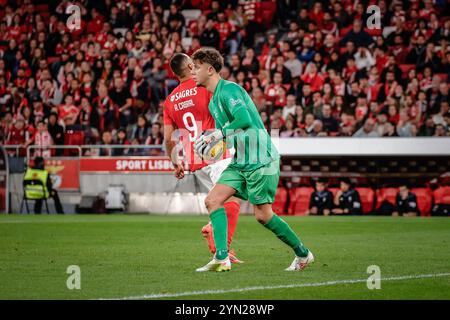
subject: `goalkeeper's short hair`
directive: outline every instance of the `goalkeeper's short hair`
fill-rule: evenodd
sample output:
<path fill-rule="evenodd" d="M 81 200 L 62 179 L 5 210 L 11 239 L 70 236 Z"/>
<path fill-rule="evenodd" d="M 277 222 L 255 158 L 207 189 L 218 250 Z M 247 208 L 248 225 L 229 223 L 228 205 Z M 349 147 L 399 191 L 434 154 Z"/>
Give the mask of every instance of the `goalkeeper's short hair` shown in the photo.
<path fill-rule="evenodd" d="M 207 63 L 211 65 L 216 71 L 216 72 L 220 72 L 223 67 L 224 63 L 224 60 L 219 51 L 213 48 L 205 47 L 206 48 L 201 48 L 194 52 L 193 56 L 192 54 L 192 58 L 194 61 L 198 61 L 201 63 Z"/>

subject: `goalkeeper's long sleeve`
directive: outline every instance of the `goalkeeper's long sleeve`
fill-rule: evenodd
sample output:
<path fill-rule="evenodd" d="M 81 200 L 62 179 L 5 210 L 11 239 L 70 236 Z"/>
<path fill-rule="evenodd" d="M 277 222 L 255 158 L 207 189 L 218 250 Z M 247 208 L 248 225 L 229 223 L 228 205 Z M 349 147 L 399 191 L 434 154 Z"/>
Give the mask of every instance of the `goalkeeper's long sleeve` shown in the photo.
<path fill-rule="evenodd" d="M 226 137 L 235 134 L 237 130 L 242 129 L 240 130 L 244 130 L 248 128 L 251 124 L 251 119 L 250 115 L 247 110 L 243 107 L 242 107 L 238 109 L 233 113 L 234 119 L 232 122 L 222 128 L 223 135 Z"/>

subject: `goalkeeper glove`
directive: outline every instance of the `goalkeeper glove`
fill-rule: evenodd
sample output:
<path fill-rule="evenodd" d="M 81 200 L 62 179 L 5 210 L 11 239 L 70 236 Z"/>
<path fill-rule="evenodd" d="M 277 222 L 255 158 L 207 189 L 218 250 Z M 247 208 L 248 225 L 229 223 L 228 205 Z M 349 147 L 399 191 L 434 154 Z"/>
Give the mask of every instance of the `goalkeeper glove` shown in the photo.
<path fill-rule="evenodd" d="M 211 130 L 203 132 L 201 136 L 195 141 L 194 145 L 194 149 L 195 151 L 199 156 L 203 158 L 203 154 L 209 150 L 212 146 L 210 146 L 210 144 L 216 141 L 218 141 L 223 140 L 224 136 L 221 130 L 219 129 L 214 129 L 216 130 Z"/>

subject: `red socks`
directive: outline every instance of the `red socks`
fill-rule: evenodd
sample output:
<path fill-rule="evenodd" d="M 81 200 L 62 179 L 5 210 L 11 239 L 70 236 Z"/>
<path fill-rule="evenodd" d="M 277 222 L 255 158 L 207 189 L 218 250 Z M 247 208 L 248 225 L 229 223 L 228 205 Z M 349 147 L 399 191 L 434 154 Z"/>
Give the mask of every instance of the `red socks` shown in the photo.
<path fill-rule="evenodd" d="M 227 243 L 229 249 L 232 241 L 232 240 L 236 227 L 238 220 L 239 215 L 240 207 L 239 203 L 231 201 L 230 202 L 226 202 L 224 205 L 226 212 L 228 223 L 228 234 Z"/>

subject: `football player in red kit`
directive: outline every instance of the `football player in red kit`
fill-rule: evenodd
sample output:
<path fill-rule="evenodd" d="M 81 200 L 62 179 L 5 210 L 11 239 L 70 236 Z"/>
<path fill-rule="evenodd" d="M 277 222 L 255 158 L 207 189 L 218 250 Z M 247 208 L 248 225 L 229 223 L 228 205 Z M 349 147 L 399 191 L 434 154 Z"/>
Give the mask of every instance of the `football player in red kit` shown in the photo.
<path fill-rule="evenodd" d="M 181 83 L 167 96 L 163 107 L 164 119 L 164 138 L 167 152 L 174 166 L 175 177 L 181 180 L 184 176 L 184 167 L 179 157 L 179 150 L 176 146 L 178 141 L 182 143 L 186 160 L 190 170 L 195 176 L 207 189 L 211 190 L 223 171 L 227 168 L 231 160 L 229 154 L 224 153 L 223 159 L 212 163 L 204 161 L 195 153 L 193 144 L 200 135 L 206 130 L 215 129 L 215 122 L 209 111 L 208 107 L 212 94 L 202 87 L 197 87 L 195 81 L 191 78 L 192 60 L 186 54 L 178 53 L 171 58 L 170 67 Z M 239 199 L 232 197 L 224 204 L 228 220 L 228 248 L 231 243 L 238 219 L 240 208 Z M 214 255 L 215 249 L 212 227 L 209 223 L 202 228 L 202 233 L 208 244 L 210 250 Z M 230 256 L 231 262 L 238 263 L 242 262 L 231 252 Z"/>

